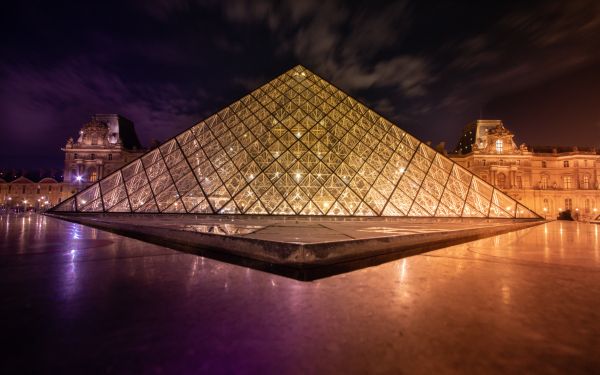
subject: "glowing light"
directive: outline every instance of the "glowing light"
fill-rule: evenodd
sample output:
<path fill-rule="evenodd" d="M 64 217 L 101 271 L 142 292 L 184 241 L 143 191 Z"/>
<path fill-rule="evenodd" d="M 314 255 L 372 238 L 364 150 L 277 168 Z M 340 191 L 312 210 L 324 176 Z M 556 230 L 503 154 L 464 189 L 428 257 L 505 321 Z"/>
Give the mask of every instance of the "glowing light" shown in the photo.
<path fill-rule="evenodd" d="M 416 198 L 401 192 L 404 187 L 418 190 L 419 201 L 425 211 L 435 211 L 440 200 L 448 200 L 439 211 L 442 216 L 461 215 L 465 200 L 483 210 L 494 202 L 496 209 L 488 210 L 490 217 L 515 216 L 511 211 L 530 213 L 510 197 L 493 198 L 477 187 L 469 188 L 472 174 L 467 171 L 454 171 L 452 180 L 446 181 L 453 165 L 442 161 L 428 173 L 425 182 L 402 179 L 404 173 L 420 168 L 425 161 L 421 157 L 405 158 L 417 149 L 429 160 L 433 160 L 433 151 L 397 129 L 393 129 L 375 113 L 369 112 L 370 119 L 359 126 L 368 125 L 377 137 L 368 136 L 349 138 L 358 124 L 340 119 L 363 118 L 364 108 L 353 107 L 352 99 L 332 110 L 330 101 L 321 99 L 329 96 L 342 97 L 323 85 L 312 83 L 322 81 L 295 68 L 296 80 L 288 73 L 270 83 L 262 94 L 267 104 L 237 102 L 225 108 L 228 114 L 249 120 L 226 131 L 230 136 L 227 145 L 223 139 L 205 138 L 201 131 L 202 141 L 192 140 L 193 147 L 177 158 L 161 161 L 162 166 L 145 171 L 148 157 L 134 161 L 116 172 L 117 176 L 105 179 L 100 186 L 96 183 L 59 206 L 58 211 L 120 211 L 124 207 L 115 202 L 124 200 L 126 210 L 135 211 L 145 204 L 145 199 L 159 212 L 167 212 L 181 203 L 186 207 L 192 202 L 216 201 L 218 207 L 207 203 L 199 207 L 217 214 L 241 211 L 245 214 L 300 215 L 405 216 L 404 210 L 384 207 L 389 200 L 397 207 L 412 207 Z M 169 172 L 186 187 L 188 202 L 175 192 L 154 196 L 156 186 L 146 178 L 165 173 L 170 182 Z M 84 169 L 76 169 L 68 178 L 80 190 L 92 181 L 92 175 Z M 296 121 L 298 112 L 287 113 L 279 108 L 301 108 L 310 114 L 304 120 Z M 185 177 L 179 165 L 186 167 L 196 163 L 195 176 Z M 134 175 L 141 171 L 141 179 L 122 181 L 121 171 Z M 440 185 L 453 194 L 434 194 Z M 306 86 L 313 86 L 311 96 L 296 94 L 306 90 Z M 239 159 L 225 163 L 224 157 L 232 156 L 239 153 Z M 198 147 L 216 156 L 209 161 Z M 411 215 L 426 215 L 414 205 Z M 299 76 L 311 76 L 310 82 L 300 82 Z M 383 172 L 388 175 L 389 180 L 376 178 Z M 191 130 L 187 130 L 185 139 L 191 137 Z M 147 155 L 160 155 L 159 149 Z M 288 92 L 296 92 L 293 98 L 287 96 Z M 87 205 L 88 200 L 102 204 Z M 276 110 L 281 116 L 268 115 Z M 79 153 L 78 159 L 90 159 Z M 299 138 L 307 141 L 298 144 Z M 117 195 L 108 192 L 116 189 Z M 144 193 L 141 199 L 137 190 Z M 464 210 L 467 217 L 471 210 Z M 370 160 L 364 165 L 364 157 Z"/>

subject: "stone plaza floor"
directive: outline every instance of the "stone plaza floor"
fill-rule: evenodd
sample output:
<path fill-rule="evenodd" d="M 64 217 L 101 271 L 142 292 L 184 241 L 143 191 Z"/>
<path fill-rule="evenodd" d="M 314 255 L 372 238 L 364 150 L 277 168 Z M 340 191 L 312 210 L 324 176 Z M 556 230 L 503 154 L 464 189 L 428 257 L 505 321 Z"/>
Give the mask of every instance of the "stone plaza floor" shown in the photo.
<path fill-rule="evenodd" d="M 262 373 L 407 373 L 598 373 L 600 369 L 600 225 L 571 222 L 554 222 L 441 249 L 309 282 L 304 282 L 182 252 L 54 218 L 32 214 L 0 216 L 0 319 L 2 338 L 0 373 Z"/>

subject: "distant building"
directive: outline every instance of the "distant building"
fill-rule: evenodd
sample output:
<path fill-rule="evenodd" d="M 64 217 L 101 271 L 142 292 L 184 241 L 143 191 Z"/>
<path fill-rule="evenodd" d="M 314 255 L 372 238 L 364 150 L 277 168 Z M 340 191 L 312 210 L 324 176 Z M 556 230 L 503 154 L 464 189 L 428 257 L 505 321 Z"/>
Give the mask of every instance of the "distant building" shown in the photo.
<path fill-rule="evenodd" d="M 63 149 L 65 153 L 65 161 L 63 178 L 62 182 L 54 178 L 40 178 L 38 182 L 32 177 L 4 174 L 4 178 L 0 178 L 0 208 L 5 208 L 24 210 L 33 209 L 38 210 L 53 206 L 77 192 L 114 171 L 130 161 L 142 155 L 145 151 L 140 144 L 132 122 L 118 114 L 97 114 L 92 116 L 91 121 L 85 124 L 80 131 L 76 142 L 71 137 Z"/>
<path fill-rule="evenodd" d="M 501 120 L 478 120 L 465 127 L 454 152 L 449 155 L 451 159 L 465 167 L 486 181 L 499 187 L 509 195 L 548 218 L 556 217 L 560 211 L 570 210 L 574 216 L 582 220 L 591 219 L 600 216 L 600 153 L 594 148 L 572 147 L 536 147 L 529 149 L 524 143 L 518 146 L 514 141 L 514 134 L 504 127 Z"/>
<path fill-rule="evenodd" d="M 97 114 L 92 117 L 91 121 L 85 124 L 79 132 L 79 137 L 76 142 L 71 137 L 63 149 L 65 153 L 65 159 L 64 182 L 72 184 L 78 190 L 106 176 L 126 163 L 142 155 L 145 151 L 139 141 L 132 122 L 118 114 Z"/>
<path fill-rule="evenodd" d="M 22 176 L 8 182 L 0 178 L 0 207 L 16 209 L 25 211 L 30 209 L 41 210 L 48 208 L 72 194 L 68 191 L 68 186 L 52 178 L 42 178 L 38 183 Z"/>

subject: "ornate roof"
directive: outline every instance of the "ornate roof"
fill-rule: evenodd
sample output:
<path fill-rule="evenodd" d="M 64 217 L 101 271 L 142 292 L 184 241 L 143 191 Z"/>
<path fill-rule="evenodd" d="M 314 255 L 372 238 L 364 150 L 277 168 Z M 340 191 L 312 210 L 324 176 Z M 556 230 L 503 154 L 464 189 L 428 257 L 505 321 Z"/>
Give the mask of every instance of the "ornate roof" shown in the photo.
<path fill-rule="evenodd" d="M 94 130 L 103 131 L 108 129 L 108 125 L 103 122 L 99 121 L 94 118 L 92 118 L 92 120 L 87 123 L 83 126 L 82 130 Z"/>

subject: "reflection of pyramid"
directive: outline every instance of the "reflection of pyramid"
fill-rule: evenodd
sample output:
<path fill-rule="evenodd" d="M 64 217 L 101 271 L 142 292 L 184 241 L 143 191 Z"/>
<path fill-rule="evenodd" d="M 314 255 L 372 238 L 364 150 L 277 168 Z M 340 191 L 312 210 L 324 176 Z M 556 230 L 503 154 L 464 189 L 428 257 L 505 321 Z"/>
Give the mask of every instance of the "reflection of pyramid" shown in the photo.
<path fill-rule="evenodd" d="M 301 66 L 297 66 L 214 115 L 194 126 L 52 209 L 61 212 L 207 213 L 227 214 L 472 217 L 513 218 L 538 218 L 536 214 L 375 113 Z"/>

